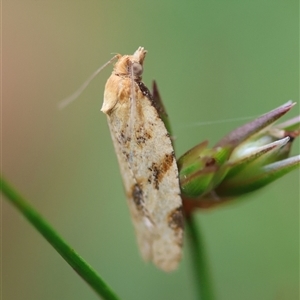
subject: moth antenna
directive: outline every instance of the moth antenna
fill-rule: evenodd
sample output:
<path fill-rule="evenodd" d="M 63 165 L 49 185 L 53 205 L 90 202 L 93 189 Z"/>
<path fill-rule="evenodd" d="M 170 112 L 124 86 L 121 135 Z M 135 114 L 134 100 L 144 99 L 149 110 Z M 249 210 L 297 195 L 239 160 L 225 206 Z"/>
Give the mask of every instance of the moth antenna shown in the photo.
<path fill-rule="evenodd" d="M 117 55 L 116 55 L 112 58 L 106 63 L 99 68 L 84 82 L 80 88 L 71 95 L 68 97 L 62 100 L 58 105 L 58 109 L 61 110 L 78 98 L 80 95 L 87 87 L 96 76 L 108 65 L 116 58 L 119 56 Z"/>
<path fill-rule="evenodd" d="M 134 130 L 133 131 L 135 117 L 136 113 L 136 103 L 135 94 L 134 79 L 133 66 L 131 65 L 130 67 L 131 87 L 130 112 L 130 116 L 129 121 L 130 119 L 129 126 L 129 135 L 132 139 L 133 138 Z M 130 152 L 131 156 L 133 152 L 132 150 L 134 149 L 130 148 Z M 130 147 L 132 147 L 131 145 Z"/>
<path fill-rule="evenodd" d="M 211 121 L 196 122 L 188 124 L 182 126 L 180 126 L 184 128 L 191 127 L 204 126 L 208 125 L 221 124 L 225 123 L 234 122 L 242 121 L 252 119 L 257 117 L 257 115 L 253 116 L 249 116 L 234 118 L 226 119 Z"/>

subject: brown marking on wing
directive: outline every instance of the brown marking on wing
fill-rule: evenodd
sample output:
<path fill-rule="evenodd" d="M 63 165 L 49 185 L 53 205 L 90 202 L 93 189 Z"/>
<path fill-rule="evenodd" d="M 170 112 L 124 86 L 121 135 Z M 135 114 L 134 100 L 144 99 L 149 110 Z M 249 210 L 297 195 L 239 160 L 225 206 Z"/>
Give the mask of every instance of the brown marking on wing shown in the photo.
<path fill-rule="evenodd" d="M 124 130 L 120 130 L 122 131 L 118 134 L 116 133 L 118 143 L 122 146 L 124 147 L 125 146 L 131 141 L 131 137 L 130 137 L 126 135 Z"/>
<path fill-rule="evenodd" d="M 176 231 L 181 231 L 184 227 L 184 223 L 182 211 L 182 206 L 181 206 L 179 207 L 178 207 L 169 213 L 168 218 L 168 223 L 171 229 L 175 230 Z"/>
<path fill-rule="evenodd" d="M 174 158 L 174 152 L 173 152 L 169 154 L 165 154 L 164 158 L 160 161 L 162 162 L 156 163 L 154 162 L 149 169 L 152 173 L 152 178 L 148 177 L 148 182 L 153 182 L 154 186 L 157 190 L 159 189 L 159 185 L 162 180 L 164 176 L 167 172 L 172 166 Z"/>
<path fill-rule="evenodd" d="M 136 140 L 138 145 L 140 145 L 146 143 L 146 141 L 152 138 L 152 132 L 151 130 L 147 130 L 142 126 L 140 126 L 136 131 Z"/>
<path fill-rule="evenodd" d="M 138 183 L 137 183 L 133 185 L 131 192 L 131 197 L 129 198 L 132 198 L 136 206 L 139 211 L 143 210 L 144 206 L 143 192 L 142 189 Z"/>

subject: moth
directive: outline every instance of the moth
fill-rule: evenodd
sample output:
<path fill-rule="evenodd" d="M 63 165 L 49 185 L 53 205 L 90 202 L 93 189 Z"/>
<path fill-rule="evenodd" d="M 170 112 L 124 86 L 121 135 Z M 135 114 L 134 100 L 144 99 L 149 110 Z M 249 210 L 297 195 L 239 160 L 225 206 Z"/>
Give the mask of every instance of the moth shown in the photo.
<path fill-rule="evenodd" d="M 182 255 L 183 233 L 183 221 L 182 204 L 177 166 L 171 139 L 160 114 L 161 104 L 158 98 L 153 96 L 142 81 L 143 65 L 147 50 L 140 46 L 132 55 L 118 55 L 113 71 L 106 84 L 104 94 L 104 100 L 101 111 L 106 114 L 111 135 L 118 160 L 131 216 L 137 238 L 137 242 L 142 256 L 146 261 L 151 261 L 159 268 L 165 271 L 171 271 L 177 268 Z"/>

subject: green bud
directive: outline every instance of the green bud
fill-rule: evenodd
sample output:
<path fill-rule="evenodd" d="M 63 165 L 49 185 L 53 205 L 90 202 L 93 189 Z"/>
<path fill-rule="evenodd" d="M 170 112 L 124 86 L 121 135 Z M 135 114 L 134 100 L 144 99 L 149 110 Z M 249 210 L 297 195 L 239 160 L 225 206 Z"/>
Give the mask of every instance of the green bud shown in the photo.
<path fill-rule="evenodd" d="M 179 158 L 178 163 L 183 202 L 185 206 L 189 211 L 197 207 L 202 208 L 217 205 L 235 197 L 254 191 L 270 183 L 293 170 L 299 167 L 300 155 L 289 158 L 292 142 L 300 134 L 300 118 L 299 116 L 276 126 L 272 124 L 291 109 L 295 105 L 290 100 L 289 102 L 236 129 L 226 136 L 212 148 L 208 148 L 208 142 L 206 141 L 194 147 Z"/>

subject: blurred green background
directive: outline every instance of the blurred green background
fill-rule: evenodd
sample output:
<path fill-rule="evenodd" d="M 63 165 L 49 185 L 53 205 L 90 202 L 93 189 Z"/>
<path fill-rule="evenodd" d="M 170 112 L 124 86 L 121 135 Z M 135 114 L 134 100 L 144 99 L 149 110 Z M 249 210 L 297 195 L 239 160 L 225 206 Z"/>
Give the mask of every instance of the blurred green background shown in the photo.
<path fill-rule="evenodd" d="M 75 91 L 92 72 L 112 57 L 111 53 L 131 54 L 141 45 L 149 51 L 145 63 L 144 82 L 150 87 L 152 79 L 156 79 L 172 122 L 178 156 L 204 139 L 209 139 L 212 144 L 243 122 L 231 122 L 198 127 L 197 122 L 213 121 L 259 115 L 290 100 L 299 100 L 299 1 L 133 1 L 3 1 L 2 55 L 3 59 L 2 166 L 3 173 L 30 201 L 54 227 L 107 281 L 122 299 L 196 299 L 187 242 L 183 260 L 178 271 L 171 274 L 165 274 L 140 259 L 126 203 L 118 167 L 105 117 L 100 111 L 104 86 L 112 68 L 107 67 L 78 100 L 63 111 L 57 111 L 57 103 Z M 263 190 L 234 205 L 198 214 L 198 221 L 204 236 L 211 265 L 217 300 L 238 299 L 299 299 L 299 172 L 296 171 Z M 97 299 L 96 295 L 74 272 L 24 218 L 4 199 L 2 206 L 2 292 L 4 300 L 49 299 Z M 288 116 L 292 117 L 299 113 L 299 105 Z M 299 153 L 299 145 L 294 145 L 293 154 Z"/>

